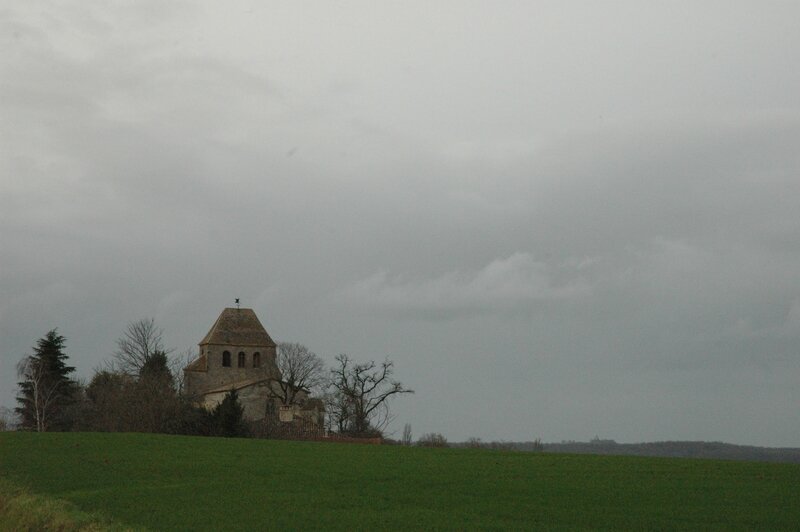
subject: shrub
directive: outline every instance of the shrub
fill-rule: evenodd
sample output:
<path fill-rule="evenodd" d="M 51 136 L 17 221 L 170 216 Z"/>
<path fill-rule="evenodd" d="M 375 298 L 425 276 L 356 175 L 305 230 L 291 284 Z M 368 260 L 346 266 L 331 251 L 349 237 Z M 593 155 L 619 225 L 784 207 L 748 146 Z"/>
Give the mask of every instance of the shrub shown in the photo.
<path fill-rule="evenodd" d="M 479 449 L 485 447 L 485 445 L 480 438 L 472 437 L 471 438 L 470 437 L 464 445 L 468 448 Z"/>
<path fill-rule="evenodd" d="M 427 433 L 420 437 L 417 442 L 417 446 L 426 447 L 448 447 L 448 443 L 446 438 L 442 434 L 438 433 Z"/>

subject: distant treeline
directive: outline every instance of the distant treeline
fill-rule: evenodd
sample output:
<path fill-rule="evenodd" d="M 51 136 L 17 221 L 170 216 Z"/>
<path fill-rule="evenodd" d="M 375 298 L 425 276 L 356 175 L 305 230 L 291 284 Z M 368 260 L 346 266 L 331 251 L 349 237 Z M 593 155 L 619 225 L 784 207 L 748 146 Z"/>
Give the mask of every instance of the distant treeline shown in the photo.
<path fill-rule="evenodd" d="M 558 443 L 524 442 L 502 442 L 493 448 L 523 451 L 539 451 L 555 453 L 643 456 L 648 457 L 669 457 L 715 459 L 794 463 L 800 463 L 800 448 L 775 448 L 738 445 L 720 442 L 686 441 L 672 441 L 641 443 L 618 443 L 612 440 L 602 440 L 597 439 L 587 442 L 579 442 L 571 441 Z M 450 444 L 454 446 L 470 446 L 467 441 L 463 444 Z"/>

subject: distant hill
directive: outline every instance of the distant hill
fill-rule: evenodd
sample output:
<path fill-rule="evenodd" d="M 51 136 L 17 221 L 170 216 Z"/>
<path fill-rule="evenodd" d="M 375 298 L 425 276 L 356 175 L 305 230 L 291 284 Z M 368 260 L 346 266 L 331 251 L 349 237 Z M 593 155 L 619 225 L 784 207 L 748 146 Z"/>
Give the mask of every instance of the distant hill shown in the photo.
<path fill-rule="evenodd" d="M 612 440 L 596 439 L 588 442 L 575 442 L 547 443 L 541 444 L 543 452 L 586 454 L 694 458 L 740 460 L 771 462 L 800 463 L 800 448 L 774 448 L 738 445 L 720 442 L 686 441 L 671 441 L 644 443 L 618 443 Z M 516 450 L 536 450 L 536 442 L 515 442 L 510 444 Z"/>

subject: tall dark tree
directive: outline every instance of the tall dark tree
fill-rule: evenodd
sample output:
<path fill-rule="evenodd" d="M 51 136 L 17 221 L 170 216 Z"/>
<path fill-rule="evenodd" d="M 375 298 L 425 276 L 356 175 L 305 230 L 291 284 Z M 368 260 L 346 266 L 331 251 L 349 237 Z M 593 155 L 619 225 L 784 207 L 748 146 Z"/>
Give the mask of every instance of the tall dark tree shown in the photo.
<path fill-rule="evenodd" d="M 235 389 L 231 389 L 225 396 L 222 402 L 216 406 L 212 414 L 215 435 L 229 437 L 246 436 L 248 431 L 243 417 L 244 409 L 238 399 L 238 395 Z"/>
<path fill-rule="evenodd" d="M 181 398 L 177 396 L 172 375 L 169 368 L 167 355 L 160 351 L 154 351 L 144 362 L 138 373 L 138 377 L 121 371 L 100 370 L 95 374 L 86 389 L 86 397 L 88 402 L 87 423 L 89 430 L 106 431 L 151 432 L 165 432 L 176 431 L 175 427 L 181 424 L 179 418 L 185 406 Z"/>
<path fill-rule="evenodd" d="M 134 388 L 135 382 L 131 376 L 120 372 L 113 372 L 106 370 L 100 370 L 95 374 L 86 388 L 86 396 L 88 401 L 89 411 L 87 429 L 93 431 L 112 432 L 135 431 L 140 417 L 134 408 L 136 396 Z"/>
<path fill-rule="evenodd" d="M 140 431 L 153 432 L 166 432 L 168 427 L 180 408 L 180 398 L 177 396 L 172 375 L 169 369 L 167 355 L 162 351 L 155 351 L 145 362 L 140 370 L 139 376 L 133 388 L 135 395 L 134 403 L 139 419 Z"/>
<path fill-rule="evenodd" d="M 213 431 L 211 414 L 202 408 L 196 407 L 176 393 L 170 372 L 166 365 L 166 358 L 155 354 L 143 368 L 138 379 L 126 373 L 103 370 L 96 372 L 86 389 L 86 417 L 85 430 L 117 432 L 152 432 L 203 435 L 207 435 Z"/>
<path fill-rule="evenodd" d="M 154 351 L 144 362 L 139 372 L 139 381 L 155 381 L 164 386 L 174 390 L 175 386 L 173 376 L 169 367 L 169 360 L 166 352 L 162 351 Z"/>
<path fill-rule="evenodd" d="M 66 364 L 68 357 L 64 352 L 65 340 L 54 328 L 38 341 L 33 354 L 22 359 L 17 365 L 18 375 L 22 380 L 19 384 L 18 406 L 16 410 L 20 417 L 20 428 L 42 432 L 50 430 L 65 430 L 69 428 L 69 421 L 65 415 L 65 410 L 73 402 L 78 389 L 78 384 L 67 376 L 76 369 Z"/>

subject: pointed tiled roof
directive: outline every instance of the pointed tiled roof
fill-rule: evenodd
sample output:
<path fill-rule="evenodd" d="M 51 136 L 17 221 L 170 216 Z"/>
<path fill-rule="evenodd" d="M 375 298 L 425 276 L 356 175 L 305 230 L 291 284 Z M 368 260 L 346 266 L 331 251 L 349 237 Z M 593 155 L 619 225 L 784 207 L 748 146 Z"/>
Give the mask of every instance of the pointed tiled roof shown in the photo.
<path fill-rule="evenodd" d="M 242 308 L 225 308 L 220 315 L 208 333 L 199 345 L 213 344 L 218 345 L 247 346 L 276 346 L 268 334 L 252 309 Z"/>

